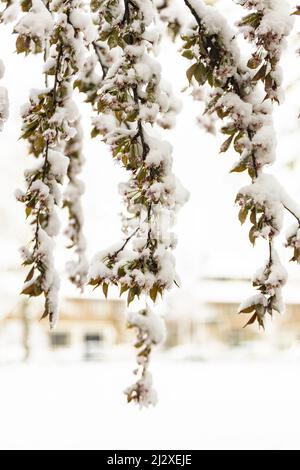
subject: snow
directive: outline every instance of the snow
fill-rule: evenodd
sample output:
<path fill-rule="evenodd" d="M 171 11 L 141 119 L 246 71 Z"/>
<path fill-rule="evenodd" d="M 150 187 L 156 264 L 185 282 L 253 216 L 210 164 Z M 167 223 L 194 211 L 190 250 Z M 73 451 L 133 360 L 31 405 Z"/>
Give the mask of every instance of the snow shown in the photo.
<path fill-rule="evenodd" d="M 47 270 L 43 282 L 43 287 L 45 292 L 46 292 L 50 302 L 50 312 L 52 312 L 52 315 L 50 319 L 50 325 L 52 328 L 55 326 L 58 316 L 59 305 L 58 296 L 60 282 L 59 281 L 58 275 L 55 269 L 53 252 L 54 248 L 54 242 L 51 236 L 49 236 L 45 230 L 39 229 L 38 236 L 39 243 L 38 250 L 38 255 L 42 261 Z"/>
<path fill-rule="evenodd" d="M 142 311 L 138 312 L 128 312 L 128 321 L 131 326 L 137 328 L 142 331 L 143 335 L 145 332 L 149 337 L 150 342 L 156 345 L 162 343 L 165 339 L 166 335 L 165 324 L 162 318 L 148 307 L 148 308 Z"/>
<path fill-rule="evenodd" d="M 53 21 L 52 16 L 41 0 L 32 0 L 32 6 L 29 12 L 24 15 L 19 21 L 15 27 L 15 31 L 20 34 L 27 35 L 33 38 L 37 37 L 42 40 L 48 39 L 53 30 Z"/>
<path fill-rule="evenodd" d="M 281 263 L 278 254 L 274 248 L 272 250 L 272 265 L 270 269 L 270 273 L 268 275 L 266 279 L 265 274 L 265 266 L 269 265 L 269 260 L 267 260 L 265 265 L 263 268 L 257 271 L 253 279 L 253 283 L 263 283 L 267 286 L 271 286 L 275 290 L 282 285 L 286 284 L 287 280 L 287 272 Z"/>
<path fill-rule="evenodd" d="M 263 208 L 268 219 L 271 220 L 272 228 L 274 228 L 280 232 L 283 225 L 283 207 L 281 195 L 282 193 L 282 188 L 274 176 L 269 174 L 261 173 L 252 185 L 241 188 L 239 192 L 243 195 L 252 199 L 254 203 Z"/>
<path fill-rule="evenodd" d="M 226 93 L 226 95 L 220 98 L 217 105 L 222 105 L 230 111 L 231 109 L 233 118 L 239 122 L 240 122 L 243 127 L 247 127 L 247 126 L 251 120 L 252 115 L 253 111 L 253 108 L 250 103 L 248 103 L 241 99 L 237 94 L 233 93 Z"/>
<path fill-rule="evenodd" d="M 267 306 L 267 302 L 265 296 L 262 294 L 257 294 L 250 297 L 241 303 L 238 310 L 240 314 L 243 310 L 248 309 L 248 308 L 253 306 L 257 306 L 261 305 L 266 307 Z"/>
<path fill-rule="evenodd" d="M 1 86 L 0 89 L 0 130 L 2 130 L 4 122 L 7 120 L 9 113 L 8 109 L 9 107 L 8 100 L 8 96 L 7 89 Z"/>
<path fill-rule="evenodd" d="M 258 34 L 262 34 L 265 35 L 269 33 L 278 35 L 279 38 L 289 35 L 294 24 L 294 20 L 290 13 L 290 8 L 288 2 L 285 0 L 265 0 L 259 9 L 263 8 L 264 14 L 261 22 L 258 29 Z"/>
<path fill-rule="evenodd" d="M 49 195 L 50 190 L 48 186 L 44 184 L 41 180 L 37 180 L 32 183 L 31 188 L 32 192 L 37 192 L 40 198 L 46 199 Z M 19 195 L 20 197 L 21 195 L 17 189 L 16 196 L 17 200 Z"/>
<path fill-rule="evenodd" d="M 158 401 L 158 396 L 156 391 L 153 387 L 153 382 L 152 375 L 147 369 L 142 377 L 138 379 L 136 383 L 129 387 L 125 389 L 124 393 L 129 396 L 138 388 L 140 393 L 139 404 L 140 409 L 148 408 L 157 405 Z"/>
<path fill-rule="evenodd" d="M 132 406 L 128 406 L 120 392 L 128 380 L 129 362 L 87 363 L 70 364 L 56 363 L 42 363 L 1 365 L 0 449 L 48 450 L 115 450 L 169 449 L 222 450 L 300 450 L 299 426 L 300 414 L 298 403 L 300 390 L 299 354 L 291 352 L 287 355 L 283 354 L 270 360 L 250 361 L 246 359 L 228 361 L 194 362 L 159 360 L 154 369 L 160 400 L 157 407 L 141 411 Z"/>
<path fill-rule="evenodd" d="M 151 1 L 152 0 L 135 0 L 135 3 L 138 8 L 142 11 L 144 18 L 145 25 L 148 26 L 150 25 L 154 18 L 154 12 L 153 5 Z"/>
<path fill-rule="evenodd" d="M 226 50 L 230 52 L 234 60 L 235 64 L 240 64 L 240 54 L 239 49 L 237 45 L 235 31 L 231 28 L 226 19 L 223 15 L 219 13 L 218 8 L 205 4 L 202 0 L 189 0 L 188 2 L 195 11 L 201 20 L 210 36 L 215 34 L 221 36 Z M 235 70 L 236 70 L 237 66 L 234 66 Z"/>
<path fill-rule="evenodd" d="M 63 205 L 68 208 L 69 214 L 69 221 L 64 233 L 69 239 L 69 243 L 73 249 L 76 259 L 68 261 L 66 266 L 69 278 L 81 291 L 86 283 L 88 270 L 89 269 L 86 254 L 87 243 L 84 234 L 84 218 L 82 204 L 82 197 L 85 191 L 85 184 L 79 178 L 80 173 L 82 172 L 85 161 L 83 153 L 83 144 L 84 134 L 79 120 L 76 124 L 76 136 L 66 144 L 65 151 L 69 156 L 68 177 L 69 181 L 63 197 Z"/>
<path fill-rule="evenodd" d="M 19 5 L 18 0 L 13 0 L 9 3 L 11 3 L 1 14 L 1 18 L 4 24 L 6 24 L 17 20 L 19 13 Z"/>
<path fill-rule="evenodd" d="M 7 89 L 1 86 L 0 87 L 0 132 L 3 128 L 3 123 L 7 120 L 9 113 L 9 106 Z M 0 79 L 2 79 L 4 75 L 5 71 L 4 62 L 0 59 Z"/>
<path fill-rule="evenodd" d="M 74 8 L 70 13 L 70 20 L 73 26 L 78 29 L 82 31 L 86 40 L 88 43 L 92 43 L 94 41 L 98 38 L 98 34 L 96 29 L 93 24 L 91 17 L 86 13 L 80 9 L 78 8 Z"/>
<path fill-rule="evenodd" d="M 283 75 L 279 62 L 287 45 L 287 38 L 290 34 L 294 24 L 294 20 L 291 14 L 289 3 L 285 0 L 266 0 L 262 1 L 251 1 L 242 3 L 244 7 L 254 11 L 253 14 L 258 13 L 262 15 L 258 25 L 254 27 L 252 24 L 239 25 L 244 37 L 250 41 L 255 43 L 257 51 L 256 52 L 267 67 L 267 73 L 272 80 L 272 84 L 266 90 L 269 98 L 282 102 L 284 96 L 282 88 L 283 80 Z"/>
<path fill-rule="evenodd" d="M 0 60 L 0 79 L 2 79 L 4 75 L 5 69 L 4 65 L 2 60 Z"/>
<path fill-rule="evenodd" d="M 66 176 L 69 164 L 69 159 L 60 152 L 53 150 L 49 150 L 48 155 L 48 160 L 50 164 L 51 168 L 51 174 L 59 181 L 63 181 L 64 177 Z"/>

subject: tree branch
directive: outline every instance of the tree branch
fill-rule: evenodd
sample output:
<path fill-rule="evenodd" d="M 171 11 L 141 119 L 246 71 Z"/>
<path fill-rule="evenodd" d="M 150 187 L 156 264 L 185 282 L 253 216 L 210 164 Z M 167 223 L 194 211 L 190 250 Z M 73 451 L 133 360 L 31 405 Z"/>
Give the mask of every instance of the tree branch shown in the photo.
<path fill-rule="evenodd" d="M 198 25 L 199 29 L 203 28 L 202 27 L 202 23 L 201 19 L 198 15 L 196 11 L 192 6 L 188 0 L 184 0 L 185 3 L 191 12 L 195 19 Z"/>
<path fill-rule="evenodd" d="M 140 226 L 138 226 L 136 230 L 126 239 L 124 243 L 119 250 L 118 250 L 114 253 L 114 257 L 115 257 L 123 251 L 131 240 L 138 232 L 140 228 Z"/>
<path fill-rule="evenodd" d="M 287 205 L 283 204 L 283 207 L 298 221 L 300 227 L 300 219 Z"/>
<path fill-rule="evenodd" d="M 108 72 L 109 68 L 104 65 L 102 58 L 100 53 L 98 43 L 97 45 L 96 41 L 93 41 L 92 44 L 93 47 L 99 63 L 101 67 L 103 75 L 102 77 L 104 81 Z"/>
<path fill-rule="evenodd" d="M 142 124 L 142 120 L 140 119 L 139 118 L 137 123 L 138 129 L 138 134 L 137 134 L 140 138 L 142 146 L 142 152 L 143 150 L 142 157 L 142 158 L 144 162 L 149 152 L 149 147 L 145 140 L 144 131 Z M 137 86 L 134 86 L 133 90 L 135 103 L 139 108 L 140 99 L 138 95 L 138 93 Z"/>
<path fill-rule="evenodd" d="M 130 6 L 129 8 L 130 1 L 128 0 L 124 0 L 124 4 L 125 10 L 123 19 L 123 23 L 127 23 L 127 25 L 130 21 Z"/>

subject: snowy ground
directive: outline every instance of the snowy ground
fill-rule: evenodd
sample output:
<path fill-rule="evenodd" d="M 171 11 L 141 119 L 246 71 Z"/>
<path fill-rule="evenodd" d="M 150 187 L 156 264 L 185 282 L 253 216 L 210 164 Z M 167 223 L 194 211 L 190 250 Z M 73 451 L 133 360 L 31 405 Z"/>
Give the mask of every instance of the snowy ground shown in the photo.
<path fill-rule="evenodd" d="M 252 362 L 197 362 L 193 363 L 165 361 L 153 368 L 160 395 L 160 403 L 157 408 L 141 411 L 124 403 L 121 391 L 128 382 L 130 365 L 126 362 L 95 364 L 37 364 L 0 366 L 0 449 L 173 449 L 300 449 L 300 360 L 277 362 L 273 360 L 264 363 Z"/>

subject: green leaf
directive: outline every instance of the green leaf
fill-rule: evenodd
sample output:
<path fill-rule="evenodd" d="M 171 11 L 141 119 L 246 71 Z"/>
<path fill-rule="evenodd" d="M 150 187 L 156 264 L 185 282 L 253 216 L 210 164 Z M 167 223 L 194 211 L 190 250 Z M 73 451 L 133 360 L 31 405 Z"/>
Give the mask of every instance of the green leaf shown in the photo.
<path fill-rule="evenodd" d="M 254 305 L 252 305 L 239 311 L 240 314 L 248 314 L 253 312 L 254 310 L 255 312 L 256 306 Z"/>
<path fill-rule="evenodd" d="M 98 129 L 94 128 L 93 128 L 91 132 L 91 138 L 94 138 L 98 136 L 99 134 L 99 133 Z"/>
<path fill-rule="evenodd" d="M 207 72 L 205 67 L 202 63 L 198 63 L 196 67 L 194 72 L 194 76 L 200 86 L 205 84 L 204 83 L 206 82 L 207 78 Z"/>
<path fill-rule="evenodd" d="M 157 298 L 158 292 L 158 288 L 155 284 L 155 287 L 154 285 L 150 291 L 150 297 L 155 304 Z"/>
<path fill-rule="evenodd" d="M 220 151 L 220 153 L 224 153 L 228 151 L 228 149 L 229 149 L 234 137 L 234 134 L 230 136 L 222 145 Z"/>
<path fill-rule="evenodd" d="M 233 125 L 226 125 L 228 126 L 223 126 L 221 130 L 221 131 L 223 134 L 231 136 L 236 134 L 237 130 L 235 126 Z"/>
<path fill-rule="evenodd" d="M 189 81 L 190 84 L 191 82 L 193 77 L 196 69 L 197 68 L 197 64 L 194 64 L 187 70 L 186 75 Z"/>
<path fill-rule="evenodd" d="M 248 214 L 248 209 L 246 207 L 242 207 L 239 212 L 239 220 L 243 226 L 243 224 L 244 224 L 247 218 Z"/>
<path fill-rule="evenodd" d="M 126 285 L 121 285 L 120 290 L 120 297 L 126 292 L 128 291 L 129 287 Z"/>
<path fill-rule="evenodd" d="M 260 64 L 261 64 L 262 60 L 261 58 L 256 55 L 253 55 L 251 59 L 250 58 L 247 64 L 249 68 L 253 69 L 257 69 Z"/>
<path fill-rule="evenodd" d="M 36 297 L 40 296 L 43 292 L 42 287 L 41 288 L 40 284 L 34 283 L 24 288 L 21 294 L 30 296 L 31 297 Z"/>
<path fill-rule="evenodd" d="M 256 210 L 254 207 L 251 211 L 250 220 L 253 225 L 256 226 L 257 221 L 256 218 Z"/>
<path fill-rule="evenodd" d="M 268 94 L 269 90 L 272 90 L 273 86 L 273 79 L 271 74 L 269 73 L 265 78 L 265 90 Z"/>
<path fill-rule="evenodd" d="M 134 300 L 136 295 L 134 288 L 131 288 L 128 293 L 127 302 L 128 307 Z"/>
<path fill-rule="evenodd" d="M 252 80 L 255 81 L 264 80 L 267 70 L 267 66 L 265 63 L 258 71 L 255 76 L 254 76 Z"/>
<path fill-rule="evenodd" d="M 230 172 L 233 173 L 235 172 L 240 173 L 246 170 L 247 168 L 246 163 L 242 161 L 238 162 L 233 166 L 233 167 Z"/>
<path fill-rule="evenodd" d="M 243 328 L 247 328 L 246 327 L 251 325 L 255 323 L 255 322 L 258 318 L 257 313 L 255 313 L 245 325 Z"/>
<path fill-rule="evenodd" d="M 256 228 L 257 227 L 253 226 L 250 231 L 249 234 L 249 239 L 250 241 L 253 245 L 254 246 L 256 242 Z"/>
<path fill-rule="evenodd" d="M 117 30 L 114 30 L 110 35 L 107 41 L 107 43 L 110 49 L 112 49 L 118 46 L 118 34 Z"/>
<path fill-rule="evenodd" d="M 104 282 L 102 285 L 103 295 L 104 293 L 105 298 L 109 297 L 108 296 L 108 292 L 109 286 L 108 284 Z"/>
<path fill-rule="evenodd" d="M 16 44 L 16 50 L 18 54 L 21 53 L 27 53 L 29 49 L 30 45 L 30 38 L 27 36 L 21 35 L 17 37 Z"/>
<path fill-rule="evenodd" d="M 26 283 L 32 280 L 35 270 L 34 267 L 32 267 L 27 276 L 25 280 L 25 284 Z"/>
<path fill-rule="evenodd" d="M 193 52 L 189 49 L 190 50 L 185 50 L 182 54 L 183 57 L 189 60 L 191 60 L 195 57 L 194 56 Z"/>

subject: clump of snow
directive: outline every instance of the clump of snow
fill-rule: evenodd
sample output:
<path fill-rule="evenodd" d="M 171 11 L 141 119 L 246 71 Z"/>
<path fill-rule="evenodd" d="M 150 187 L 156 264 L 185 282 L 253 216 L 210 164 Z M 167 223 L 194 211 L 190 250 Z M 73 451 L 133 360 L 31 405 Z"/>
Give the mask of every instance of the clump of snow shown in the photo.
<path fill-rule="evenodd" d="M 48 160 L 51 168 L 51 172 L 54 177 L 59 181 L 63 181 L 64 177 L 66 176 L 69 164 L 69 159 L 60 152 L 51 149 L 48 153 Z"/>
<path fill-rule="evenodd" d="M 156 391 L 153 387 L 153 383 L 152 374 L 147 370 L 144 374 L 136 383 L 129 387 L 123 392 L 128 396 L 128 401 L 137 401 L 141 409 L 142 408 L 147 408 L 150 406 L 156 406 L 158 402 L 158 396 Z"/>
<path fill-rule="evenodd" d="M 83 32 L 85 38 L 88 43 L 92 43 L 94 41 L 98 38 L 98 34 L 96 29 L 89 14 L 78 8 L 74 8 L 70 13 L 69 19 L 73 26 L 77 29 Z"/>
<path fill-rule="evenodd" d="M 130 326 L 136 328 L 140 331 L 142 335 L 147 335 L 147 342 L 150 346 L 150 344 L 157 345 L 161 343 L 165 340 L 166 334 L 165 327 L 165 323 L 163 319 L 157 314 L 153 312 L 150 308 L 137 312 L 130 312 L 128 315 L 128 322 Z"/>
<path fill-rule="evenodd" d="M 54 25 L 52 15 L 46 7 L 42 0 L 32 0 L 32 5 L 29 12 L 24 15 L 19 21 L 15 27 L 15 31 L 20 34 L 21 34 L 42 40 L 48 39 L 53 30 Z"/>
<path fill-rule="evenodd" d="M 274 230 L 277 235 L 281 231 L 283 224 L 283 211 L 284 207 L 282 201 L 282 197 L 283 191 L 282 187 L 273 175 L 261 173 L 252 184 L 244 187 L 240 189 L 239 193 L 246 198 L 250 198 L 255 206 L 259 209 L 263 210 L 268 224 L 262 228 L 262 236 L 268 238 L 270 234 L 274 235 Z"/>
<path fill-rule="evenodd" d="M 1 20 L 2 20 L 4 24 L 7 24 L 16 21 L 19 15 L 20 10 L 19 9 L 19 4 L 18 0 L 12 0 L 10 3 L 1 14 Z"/>
<path fill-rule="evenodd" d="M 9 113 L 9 105 L 7 89 L 1 86 L 0 89 L 0 131 L 2 130 L 4 122 L 8 119 Z"/>

